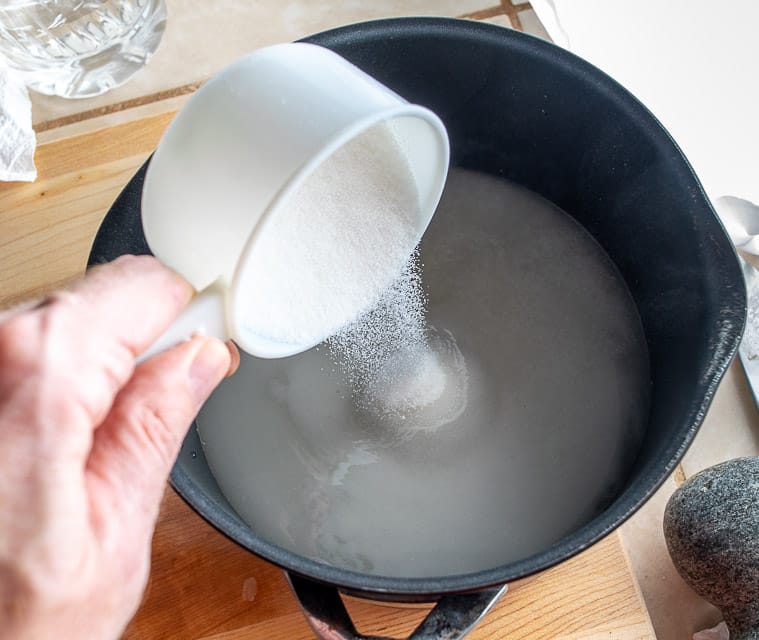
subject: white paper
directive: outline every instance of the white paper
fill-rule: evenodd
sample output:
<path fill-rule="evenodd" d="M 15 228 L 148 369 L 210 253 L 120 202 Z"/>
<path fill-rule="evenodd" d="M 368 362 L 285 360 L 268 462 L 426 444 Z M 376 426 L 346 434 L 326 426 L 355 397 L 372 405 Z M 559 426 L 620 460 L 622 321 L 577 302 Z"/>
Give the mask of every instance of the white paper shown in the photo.
<path fill-rule="evenodd" d="M 36 138 L 32 125 L 31 103 L 26 87 L 0 59 L 0 181 L 35 181 L 37 173 L 34 163 L 34 153 L 36 145 Z"/>
<path fill-rule="evenodd" d="M 708 0 L 532 0 L 532 5 L 553 40 L 604 70 L 639 98 L 658 118 L 683 150 L 711 198 L 728 195 L 759 203 L 759 36 L 759 2 L 755 0 L 735 0 L 719 3 Z"/>

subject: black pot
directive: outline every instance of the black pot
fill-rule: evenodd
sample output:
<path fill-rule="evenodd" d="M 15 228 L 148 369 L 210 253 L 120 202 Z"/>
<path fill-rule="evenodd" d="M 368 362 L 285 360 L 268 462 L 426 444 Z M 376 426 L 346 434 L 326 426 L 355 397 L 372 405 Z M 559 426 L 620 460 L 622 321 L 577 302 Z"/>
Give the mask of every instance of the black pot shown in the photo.
<path fill-rule="evenodd" d="M 685 157 L 655 118 L 628 92 L 593 66 L 553 45 L 521 33 L 481 23 L 444 19 L 394 19 L 358 24 L 312 36 L 306 40 L 334 50 L 412 102 L 427 106 L 440 115 L 450 134 L 453 165 L 508 178 L 546 197 L 571 215 L 592 234 L 616 264 L 627 283 L 639 311 L 649 349 L 651 384 L 650 418 L 639 455 L 622 490 L 602 513 L 543 552 L 513 563 L 470 574 L 434 579 L 398 579 L 366 575 L 318 563 L 259 539 L 240 519 L 221 494 L 208 468 L 195 429 L 190 430 L 171 476 L 172 485 L 201 516 L 243 547 L 286 569 L 316 631 L 325 639 L 356 635 L 335 588 L 373 598 L 441 601 L 415 637 L 434 637 L 445 628 L 463 634 L 500 594 L 500 585 L 548 568 L 580 552 L 618 527 L 654 493 L 678 463 L 701 423 L 718 384 L 736 351 L 746 315 L 745 291 L 734 250 Z M 94 242 L 90 263 L 108 261 L 123 253 L 148 253 L 140 224 L 140 197 L 145 167 L 134 176 L 109 212 Z"/>

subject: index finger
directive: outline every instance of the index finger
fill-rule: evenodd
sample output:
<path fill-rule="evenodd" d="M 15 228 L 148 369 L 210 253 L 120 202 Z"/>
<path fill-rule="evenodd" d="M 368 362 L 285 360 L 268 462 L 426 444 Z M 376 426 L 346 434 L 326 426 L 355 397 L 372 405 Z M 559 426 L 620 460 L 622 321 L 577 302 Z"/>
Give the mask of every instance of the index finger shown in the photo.
<path fill-rule="evenodd" d="M 66 290 L 52 294 L 42 305 L 13 317 L 0 326 L 0 387 L 10 403 L 23 402 L 37 408 L 29 426 L 42 431 L 39 436 L 63 426 L 74 432 L 84 426 L 88 432 L 104 419 L 117 393 L 131 377 L 137 356 L 158 337 L 192 297 L 192 288 L 185 280 L 151 256 L 123 256 L 113 262 L 91 269 L 84 278 Z M 15 391 L 9 394 L 9 384 Z"/>
<path fill-rule="evenodd" d="M 102 339 L 119 341 L 136 357 L 155 341 L 190 300 L 194 292 L 192 287 L 186 280 L 151 256 L 123 255 L 112 262 L 92 267 L 83 279 L 75 283 L 70 290 L 75 297 L 79 311 L 88 314 L 89 329 L 99 334 Z"/>

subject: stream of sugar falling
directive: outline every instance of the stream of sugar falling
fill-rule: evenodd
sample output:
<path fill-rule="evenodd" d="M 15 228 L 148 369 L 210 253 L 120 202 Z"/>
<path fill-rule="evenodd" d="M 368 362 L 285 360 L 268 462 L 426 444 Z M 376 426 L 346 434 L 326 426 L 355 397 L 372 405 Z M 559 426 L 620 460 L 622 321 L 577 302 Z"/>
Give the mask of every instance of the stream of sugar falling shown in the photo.
<path fill-rule="evenodd" d="M 372 309 L 329 339 L 328 344 L 330 355 L 345 374 L 354 406 L 377 426 L 427 430 L 441 426 L 458 417 L 466 404 L 467 375 L 465 362 L 450 332 L 438 332 L 427 324 L 426 299 L 422 281 L 422 264 L 417 250 L 411 257 L 394 283 L 385 291 Z"/>

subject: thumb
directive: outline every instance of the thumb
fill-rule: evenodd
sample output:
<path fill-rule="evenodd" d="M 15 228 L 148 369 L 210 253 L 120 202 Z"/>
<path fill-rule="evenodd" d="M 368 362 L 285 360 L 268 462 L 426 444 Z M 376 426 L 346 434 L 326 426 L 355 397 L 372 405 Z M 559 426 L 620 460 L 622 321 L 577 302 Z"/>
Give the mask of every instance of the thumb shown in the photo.
<path fill-rule="evenodd" d="M 87 478 L 94 511 L 98 508 L 157 513 L 166 480 L 188 428 L 203 403 L 230 369 L 232 357 L 226 345 L 215 338 L 197 337 L 140 364 L 127 384 L 118 394 L 108 416 L 95 431 L 93 445 L 87 463 Z M 105 502 L 97 505 L 98 498 Z"/>

